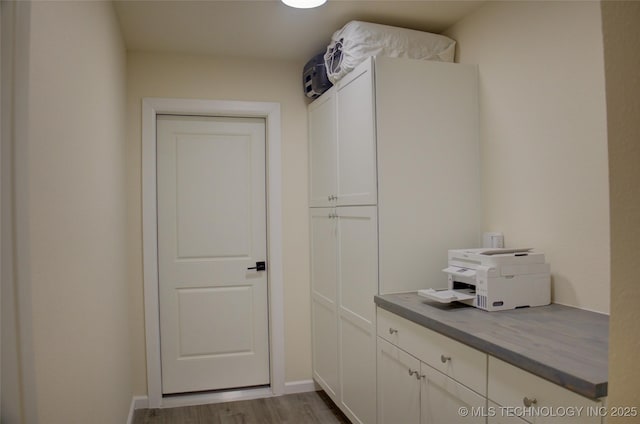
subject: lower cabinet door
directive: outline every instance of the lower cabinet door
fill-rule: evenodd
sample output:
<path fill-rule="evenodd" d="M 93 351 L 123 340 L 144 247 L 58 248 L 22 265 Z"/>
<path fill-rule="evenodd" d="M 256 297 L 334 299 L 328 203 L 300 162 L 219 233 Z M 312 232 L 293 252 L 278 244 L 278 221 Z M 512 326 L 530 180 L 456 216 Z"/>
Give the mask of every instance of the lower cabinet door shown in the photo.
<path fill-rule="evenodd" d="M 338 317 L 339 357 L 340 407 L 353 424 L 376 424 L 376 349 L 375 304 L 373 300 L 378 291 L 377 258 L 377 211 L 375 206 L 357 206 L 335 208 L 337 219 L 338 285 Z"/>
<path fill-rule="evenodd" d="M 378 391 L 378 424 L 420 424 L 420 361 L 407 353 L 378 337 L 377 341 Z"/>
<path fill-rule="evenodd" d="M 313 378 L 326 392 L 334 402 L 339 403 L 339 382 L 337 302 L 337 249 L 336 245 L 337 231 L 336 221 L 333 217 L 335 209 L 327 208 L 311 208 L 310 213 L 311 286 L 311 300 L 312 356 Z"/>
<path fill-rule="evenodd" d="M 353 424 L 376 424 L 376 337 L 375 330 L 355 319 L 344 316 L 339 316 L 340 358 L 340 388 L 341 408 Z"/>
<path fill-rule="evenodd" d="M 528 422 L 519 417 L 511 409 L 502 408 L 496 404 L 488 400 L 488 424 L 528 424 Z"/>
<path fill-rule="evenodd" d="M 421 377 L 421 424 L 485 424 L 487 419 L 486 408 L 487 403 L 486 399 L 475 392 L 427 365 L 422 362 Z"/>
<path fill-rule="evenodd" d="M 335 309 L 330 303 L 320 299 L 312 298 L 311 306 L 312 310 L 312 353 L 313 375 L 314 380 L 321 386 L 334 402 L 339 402 L 338 344 L 337 327 L 337 321 Z"/>

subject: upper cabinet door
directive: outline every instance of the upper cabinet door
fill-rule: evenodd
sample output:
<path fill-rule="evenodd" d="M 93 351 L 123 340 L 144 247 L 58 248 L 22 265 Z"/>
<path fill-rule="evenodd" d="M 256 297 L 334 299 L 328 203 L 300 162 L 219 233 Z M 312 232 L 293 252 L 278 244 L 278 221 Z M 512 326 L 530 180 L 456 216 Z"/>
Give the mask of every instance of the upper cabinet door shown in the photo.
<path fill-rule="evenodd" d="M 370 58 L 338 82 L 337 86 L 326 92 L 309 106 L 309 129 L 310 207 L 318 207 L 376 205 L 377 201 L 375 115 L 373 84 L 373 63 Z"/>
<path fill-rule="evenodd" d="M 364 62 L 341 80 L 338 84 L 337 93 L 337 153 L 338 181 L 337 206 L 358 205 L 375 205 L 377 200 L 376 162 L 375 111 L 374 104 L 372 59 Z"/>
<path fill-rule="evenodd" d="M 319 207 L 334 206 L 337 195 L 337 172 L 336 157 L 337 153 L 336 140 L 336 100 L 335 93 L 332 89 L 309 106 L 309 136 L 310 200 L 310 207 Z"/>

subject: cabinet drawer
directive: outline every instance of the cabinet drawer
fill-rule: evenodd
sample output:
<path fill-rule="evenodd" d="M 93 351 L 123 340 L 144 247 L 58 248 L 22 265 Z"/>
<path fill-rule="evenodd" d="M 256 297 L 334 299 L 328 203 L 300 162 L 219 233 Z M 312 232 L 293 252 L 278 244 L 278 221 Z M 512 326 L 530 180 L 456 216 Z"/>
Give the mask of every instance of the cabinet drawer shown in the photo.
<path fill-rule="evenodd" d="M 513 408 L 521 414 L 522 418 L 529 422 L 537 424 L 552 423 L 601 424 L 601 419 L 597 413 L 593 413 L 598 407 L 602 406 L 602 402 L 586 398 L 548 381 L 493 357 L 489 357 L 488 374 L 488 398 L 503 407 Z M 525 402 L 535 400 L 532 411 L 526 407 Z M 563 412 L 562 419 L 556 414 Z M 570 409 L 570 413 L 563 413 Z"/>
<path fill-rule="evenodd" d="M 391 343 L 410 353 L 428 365 L 468 387 L 482 395 L 486 395 L 487 355 L 477 350 L 382 309 L 377 308 L 377 334 Z"/>

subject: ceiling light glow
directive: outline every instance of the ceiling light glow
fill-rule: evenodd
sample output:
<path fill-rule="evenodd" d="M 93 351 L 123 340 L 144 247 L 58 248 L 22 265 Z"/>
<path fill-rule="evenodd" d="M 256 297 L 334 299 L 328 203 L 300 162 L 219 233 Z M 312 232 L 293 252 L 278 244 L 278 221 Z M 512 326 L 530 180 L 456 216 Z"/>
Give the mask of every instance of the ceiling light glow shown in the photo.
<path fill-rule="evenodd" d="M 296 8 L 301 8 L 305 9 L 314 8 L 322 5 L 328 0 L 282 0 L 282 2 L 288 6 Z"/>

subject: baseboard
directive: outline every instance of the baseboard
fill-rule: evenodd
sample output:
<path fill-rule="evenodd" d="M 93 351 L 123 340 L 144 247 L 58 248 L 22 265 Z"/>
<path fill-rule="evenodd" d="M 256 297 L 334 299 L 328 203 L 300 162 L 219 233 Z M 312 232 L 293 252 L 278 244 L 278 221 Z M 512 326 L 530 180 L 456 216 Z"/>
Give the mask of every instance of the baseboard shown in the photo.
<path fill-rule="evenodd" d="M 313 391 L 317 391 L 321 389 L 314 381 L 310 379 L 311 380 L 304 380 L 288 382 L 285 382 L 284 394 L 291 394 L 309 392 Z"/>
<path fill-rule="evenodd" d="M 132 424 L 133 422 L 134 414 L 135 410 L 148 408 L 148 396 L 134 396 L 131 401 L 129 413 L 127 419 L 127 424 Z"/>

